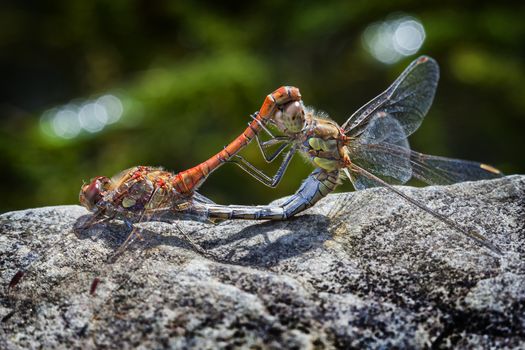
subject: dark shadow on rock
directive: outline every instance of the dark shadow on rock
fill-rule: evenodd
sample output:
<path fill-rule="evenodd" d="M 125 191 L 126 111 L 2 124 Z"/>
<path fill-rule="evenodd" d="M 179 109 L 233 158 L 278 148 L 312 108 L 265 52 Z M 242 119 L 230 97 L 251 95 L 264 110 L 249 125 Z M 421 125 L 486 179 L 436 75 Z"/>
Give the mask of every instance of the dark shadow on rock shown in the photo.
<path fill-rule="evenodd" d="M 230 251 L 227 253 L 225 258 L 233 263 L 245 266 L 264 267 L 271 267 L 286 259 L 300 255 L 312 249 L 319 247 L 327 240 L 331 238 L 331 234 L 329 230 L 330 222 L 328 218 L 322 215 L 313 214 L 311 215 L 303 215 L 284 221 L 268 221 L 257 223 L 241 229 L 236 233 L 224 238 L 212 239 L 201 241 L 200 244 L 206 249 L 215 249 L 224 246 L 230 246 Z M 242 241 L 247 241 L 259 235 L 263 236 L 264 242 L 253 245 L 243 245 Z M 268 236 L 275 231 L 290 231 L 281 235 L 273 241 Z M 241 255 L 237 259 L 235 255 Z"/>
<path fill-rule="evenodd" d="M 139 228 L 137 237 L 125 250 L 133 251 L 138 250 L 147 250 L 160 246 L 169 246 L 191 250 L 204 257 L 218 262 L 236 265 L 259 267 L 270 267 L 285 259 L 300 255 L 312 249 L 319 247 L 327 240 L 331 238 L 330 227 L 330 220 L 323 215 L 314 214 L 295 217 L 285 221 L 272 221 L 256 222 L 252 225 L 242 228 L 238 231 L 226 237 L 206 239 L 195 242 L 173 235 L 161 234 L 146 228 Z M 116 252 L 126 240 L 130 232 L 124 223 L 117 221 L 107 221 L 84 227 L 85 222 L 90 219 L 92 215 L 86 215 L 79 218 L 74 226 L 74 231 L 79 239 L 103 240 L 106 245 Z M 224 222 L 218 225 L 202 227 L 184 233 L 191 239 L 199 236 L 199 232 L 211 232 L 219 230 Z M 264 238 L 264 242 L 250 246 L 248 241 L 261 234 Z M 272 241 L 269 236 L 272 232 L 288 231 Z M 236 221 L 227 221 L 226 225 L 235 225 Z M 181 233 L 175 231 L 175 235 Z"/>
<path fill-rule="evenodd" d="M 76 236 L 81 240 L 87 239 L 96 240 L 102 240 L 110 248 L 116 252 L 124 243 L 131 232 L 127 226 L 121 221 L 114 220 L 97 223 L 87 227 L 84 226 L 85 222 L 90 220 L 91 215 L 84 215 L 75 222 L 73 230 Z M 144 228 L 139 228 L 136 237 L 133 241 L 125 250 L 150 249 L 160 245 L 168 245 L 181 248 L 189 248 L 188 243 L 183 239 L 173 236 L 169 237 Z"/>

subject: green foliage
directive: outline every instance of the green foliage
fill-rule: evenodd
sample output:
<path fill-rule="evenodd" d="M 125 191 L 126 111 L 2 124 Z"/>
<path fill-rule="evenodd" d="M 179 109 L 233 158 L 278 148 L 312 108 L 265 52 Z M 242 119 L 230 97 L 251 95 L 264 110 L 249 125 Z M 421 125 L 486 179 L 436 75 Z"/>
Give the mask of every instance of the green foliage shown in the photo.
<path fill-rule="evenodd" d="M 17 2 L 2 5 L 0 39 L 0 68 L 2 75 L 0 114 L 0 188 L 2 195 L 0 211 L 47 205 L 76 203 L 80 184 L 97 175 L 111 175 L 134 165 L 160 165 L 175 171 L 191 167 L 215 153 L 242 131 L 267 94 L 281 85 L 295 85 L 301 89 L 305 103 L 327 112 L 340 124 L 356 109 L 383 90 L 416 54 L 390 66 L 375 61 L 362 44 L 362 34 L 368 25 L 401 11 L 419 19 L 426 29 L 426 40 L 420 52 L 435 57 L 441 66 L 442 76 L 435 102 L 423 126 L 411 138 L 413 148 L 426 153 L 483 161 L 494 165 L 509 173 L 524 172 L 525 78 L 523 5 L 504 6 L 495 2 L 423 3 L 419 1 L 339 2 L 247 2 L 240 4 L 199 1 L 190 3 L 113 1 L 58 1 L 53 4 Z M 292 163 L 282 184 L 275 190 L 266 188 L 234 166 L 227 165 L 215 172 L 202 188 L 203 193 L 219 203 L 263 203 L 293 192 L 312 168 L 298 157 Z M 123 113 L 120 120 L 95 133 L 82 132 L 73 138 L 63 139 L 50 132 L 52 125 L 40 118 L 48 110 L 95 100 L 106 93 L 116 96 L 122 101 Z M 276 166 L 265 164 L 253 144 L 244 155 L 271 174 Z"/>

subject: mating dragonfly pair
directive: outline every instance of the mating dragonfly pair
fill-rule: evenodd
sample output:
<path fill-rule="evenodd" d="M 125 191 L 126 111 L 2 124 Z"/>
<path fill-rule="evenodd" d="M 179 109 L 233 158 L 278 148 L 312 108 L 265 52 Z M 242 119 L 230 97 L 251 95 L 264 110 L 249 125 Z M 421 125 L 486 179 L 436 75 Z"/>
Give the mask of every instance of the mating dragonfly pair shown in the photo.
<path fill-rule="evenodd" d="M 115 254 L 120 253 L 139 234 L 134 224 L 145 221 L 176 221 L 183 216 L 192 215 L 201 219 L 234 219 L 279 220 L 286 219 L 310 207 L 335 189 L 343 178 L 349 179 L 356 190 L 380 186 L 387 188 L 454 229 L 499 254 L 500 250 L 476 231 L 464 227 L 407 195 L 393 185 L 405 183 L 413 177 L 429 184 L 441 185 L 470 180 L 488 179 L 502 176 L 501 172 L 487 164 L 426 155 L 410 150 L 407 137 L 419 127 L 432 103 L 439 78 L 438 64 L 430 57 L 422 56 L 411 63 L 387 90 L 360 108 L 341 126 L 326 116 L 304 105 L 299 89 L 283 86 L 267 96 L 259 111 L 252 115 L 252 120 L 242 134 L 222 150 L 204 162 L 190 169 L 176 174 L 154 167 L 140 166 L 126 170 L 112 178 L 99 176 L 81 188 L 80 203 L 94 214 L 84 226 L 88 227 L 96 223 L 113 219 L 122 219 L 130 231 L 128 237 Z M 316 168 L 302 183 L 296 193 L 279 205 L 246 206 L 242 205 L 218 205 L 197 192 L 198 188 L 214 170 L 226 163 L 234 163 L 256 179 L 271 187 L 277 186 L 296 152 L 304 153 Z M 250 143 L 255 137 L 266 162 L 272 162 L 284 153 L 281 164 L 274 176 L 269 176 L 237 154 Z M 10 282 L 11 287 L 17 284 L 24 272 L 19 271 Z M 264 131 L 270 139 L 264 142 L 258 135 Z M 279 135 L 274 135 L 269 127 L 279 130 Z"/>

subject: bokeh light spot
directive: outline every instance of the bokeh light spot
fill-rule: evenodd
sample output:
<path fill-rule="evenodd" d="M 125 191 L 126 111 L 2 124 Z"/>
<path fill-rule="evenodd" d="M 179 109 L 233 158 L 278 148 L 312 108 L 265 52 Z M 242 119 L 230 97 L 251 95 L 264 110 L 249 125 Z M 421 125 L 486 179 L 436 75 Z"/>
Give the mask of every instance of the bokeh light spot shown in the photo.
<path fill-rule="evenodd" d="M 425 39 L 425 31 L 423 26 L 420 21 L 410 16 L 403 16 L 384 21 L 373 23 L 366 28 L 362 37 L 365 48 L 369 51 L 371 55 L 379 61 L 386 64 L 391 64 L 397 62 L 402 58 L 416 53 L 421 47 Z"/>
<path fill-rule="evenodd" d="M 76 112 L 71 108 L 66 107 L 58 111 L 53 118 L 52 122 L 52 126 L 54 133 L 58 136 L 62 138 L 69 139 L 73 138 L 77 136 L 81 130 L 81 127 L 78 120 Z"/>
<path fill-rule="evenodd" d="M 78 112 L 78 119 L 83 129 L 87 131 L 92 133 L 100 131 L 103 129 L 107 122 L 107 115 L 105 109 L 99 105 L 95 103 L 87 103 L 82 106 Z"/>
<path fill-rule="evenodd" d="M 101 97 L 97 99 L 96 104 L 101 107 L 106 111 L 107 119 L 107 124 L 112 124 L 116 122 L 121 118 L 123 111 L 123 107 L 122 103 L 120 99 L 113 95 L 108 95 L 101 96 Z"/>
<path fill-rule="evenodd" d="M 90 133 L 95 133 L 101 131 L 109 124 L 115 123 L 121 119 L 124 109 L 120 98 L 110 94 L 106 94 L 94 100 L 88 100 L 78 106 L 78 102 L 73 103 L 63 106 L 50 109 L 43 113 L 40 119 L 40 128 L 43 134 L 49 137 L 57 137 L 65 139 L 71 139 L 77 137 L 83 131 Z"/>

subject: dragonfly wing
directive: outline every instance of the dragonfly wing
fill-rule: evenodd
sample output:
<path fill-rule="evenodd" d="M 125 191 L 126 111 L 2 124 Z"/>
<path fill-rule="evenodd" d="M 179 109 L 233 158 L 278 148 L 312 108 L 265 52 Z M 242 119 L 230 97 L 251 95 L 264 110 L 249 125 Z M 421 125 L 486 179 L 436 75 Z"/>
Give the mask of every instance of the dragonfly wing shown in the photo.
<path fill-rule="evenodd" d="M 174 224 L 178 221 L 197 221 L 207 223 L 215 223 L 219 220 L 210 219 L 207 210 L 206 211 L 207 205 L 211 205 L 216 204 L 212 200 L 194 191 L 192 197 L 184 198 L 180 198 L 175 202 L 167 201 L 159 202 L 150 209 L 147 212 L 149 219 L 148 221 L 157 221 L 166 222 Z"/>
<path fill-rule="evenodd" d="M 428 111 L 433 101 L 439 78 L 439 68 L 435 60 L 426 56 L 421 56 L 410 64 L 389 88 L 381 94 L 366 104 L 358 110 L 344 123 L 342 127 L 349 136 L 358 136 L 366 127 L 372 117 L 378 113 L 385 112 L 389 114 L 399 122 L 407 136 L 413 133 L 420 125 L 424 117 Z"/>
<path fill-rule="evenodd" d="M 195 202 L 207 204 L 215 204 L 215 202 L 203 195 L 197 192 L 194 192 L 193 197 L 193 199 Z"/>
<path fill-rule="evenodd" d="M 413 170 L 413 176 L 418 179 L 428 184 L 443 185 L 466 181 L 471 181 L 487 179 L 492 179 L 504 176 L 499 170 L 489 165 L 472 161 L 433 156 L 411 151 L 410 157 Z"/>
<path fill-rule="evenodd" d="M 399 122 L 391 116 L 383 112 L 377 115 L 368 123 L 367 127 L 361 135 L 348 145 L 349 155 L 352 163 L 368 171 L 388 183 L 395 184 L 405 184 L 412 176 L 412 168 L 410 158 L 410 148 L 403 129 Z M 356 172 L 350 179 L 357 190 L 377 186 L 377 183 Z M 392 149 L 396 150 L 394 153 Z"/>
<path fill-rule="evenodd" d="M 499 255 L 503 254 L 500 249 L 489 241 L 481 234 L 477 230 L 463 227 L 448 217 L 427 206 L 426 204 L 407 195 L 397 188 L 384 181 L 380 178 L 371 173 L 366 170 L 355 165 L 351 165 L 351 167 L 343 169 L 349 178 L 357 178 L 364 177 L 368 178 L 369 183 L 373 183 L 379 187 L 385 187 L 406 200 L 413 205 L 417 207 L 441 221 L 451 228 L 459 232 L 478 243 L 488 248 Z"/>
<path fill-rule="evenodd" d="M 396 184 L 383 176 L 383 174 L 392 174 L 399 178 L 399 175 L 405 174 L 404 180 L 409 176 L 408 169 L 411 168 L 411 176 L 429 185 L 448 185 L 460 182 L 500 178 L 505 175 L 497 169 L 489 165 L 477 162 L 443 157 L 427 155 L 413 151 L 395 144 L 383 143 L 379 144 L 361 144 L 355 153 L 362 158 L 357 160 L 356 164 L 366 169 L 390 183 Z M 356 181 L 360 185 L 358 189 L 374 187 L 367 178 L 363 178 L 362 181 Z M 376 161 L 383 162 L 380 164 L 368 165 Z M 397 183 L 404 183 L 402 181 L 398 181 Z M 409 160 L 410 165 L 406 164 Z M 401 171 L 406 168 L 405 172 Z"/>
<path fill-rule="evenodd" d="M 382 112 L 375 115 L 359 137 L 352 141 L 348 146 L 350 159 L 354 164 L 378 177 L 389 184 L 403 184 L 413 177 L 431 185 L 446 185 L 459 182 L 498 178 L 504 175 L 497 169 L 488 165 L 476 162 L 422 154 L 411 150 L 401 125 L 396 119 L 388 114 Z M 350 177 L 357 190 L 377 186 L 377 182 L 358 173 Z"/>

